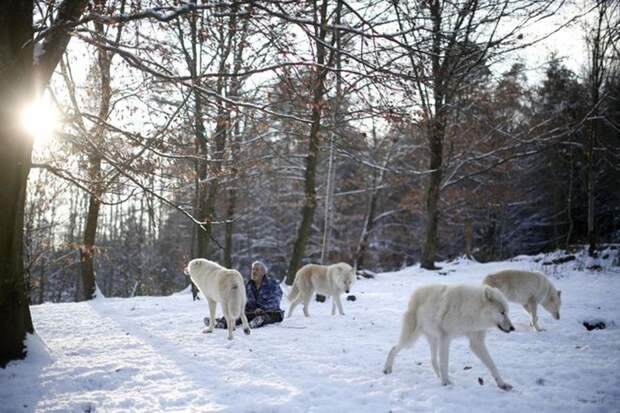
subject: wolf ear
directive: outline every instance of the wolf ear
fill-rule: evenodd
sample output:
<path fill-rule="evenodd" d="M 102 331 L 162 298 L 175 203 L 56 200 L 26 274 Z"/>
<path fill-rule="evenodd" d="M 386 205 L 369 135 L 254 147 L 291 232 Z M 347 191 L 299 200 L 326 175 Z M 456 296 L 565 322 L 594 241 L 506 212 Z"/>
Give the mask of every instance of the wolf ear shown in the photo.
<path fill-rule="evenodd" d="M 488 301 L 492 301 L 492 292 L 490 288 L 489 287 L 485 287 L 484 292 L 484 299 Z"/>

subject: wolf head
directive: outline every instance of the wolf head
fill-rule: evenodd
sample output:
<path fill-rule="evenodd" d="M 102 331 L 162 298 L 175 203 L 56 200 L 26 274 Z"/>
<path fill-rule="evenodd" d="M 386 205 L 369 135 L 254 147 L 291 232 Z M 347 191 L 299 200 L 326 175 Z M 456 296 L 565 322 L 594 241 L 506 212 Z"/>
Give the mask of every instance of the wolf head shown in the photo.
<path fill-rule="evenodd" d="M 355 271 L 349 264 L 343 263 L 336 264 L 339 271 L 338 282 L 339 286 L 345 293 L 349 293 L 352 286 L 355 280 Z"/>
<path fill-rule="evenodd" d="M 561 291 L 556 289 L 552 287 L 547 295 L 546 299 L 542 303 L 543 308 L 551 314 L 556 320 L 560 319 L 561 295 Z"/>
<path fill-rule="evenodd" d="M 191 275 L 191 274 L 196 272 L 197 269 L 204 267 L 206 261 L 207 260 L 198 258 L 199 259 L 194 259 L 189 262 L 183 272 L 187 275 Z"/>
<path fill-rule="evenodd" d="M 494 287 L 485 286 L 484 289 L 483 300 L 483 304 L 481 312 L 481 318 L 484 323 L 490 326 L 497 326 L 502 331 L 508 333 L 515 330 L 508 316 L 509 312 L 508 302 L 500 291 Z"/>

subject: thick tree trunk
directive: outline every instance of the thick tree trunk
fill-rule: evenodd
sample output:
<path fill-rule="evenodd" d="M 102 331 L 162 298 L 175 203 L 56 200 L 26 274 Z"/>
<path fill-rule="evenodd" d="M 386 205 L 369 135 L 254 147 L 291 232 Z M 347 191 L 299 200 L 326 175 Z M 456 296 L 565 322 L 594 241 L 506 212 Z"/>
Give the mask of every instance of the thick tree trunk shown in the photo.
<path fill-rule="evenodd" d="M 231 159 L 230 174 L 230 183 L 228 189 L 228 204 L 226 214 L 225 234 L 224 257 L 224 265 L 229 268 L 232 268 L 233 260 L 233 246 L 234 220 L 237 202 L 237 189 L 238 169 L 237 165 L 240 148 L 241 139 L 240 132 L 240 120 L 236 117 L 233 119 L 231 114 L 235 111 L 233 105 L 229 104 L 226 116 L 228 126 L 234 122 L 234 126 L 230 142 L 230 155 Z M 241 27 L 241 32 L 238 40 L 233 39 L 234 57 L 233 73 L 236 75 L 242 70 L 244 50 L 247 44 L 246 40 L 248 35 L 249 18 L 245 18 Z M 229 95 L 231 99 L 237 100 L 242 84 L 242 79 L 235 75 L 230 82 Z M 235 21 L 231 21 L 231 31 L 235 32 L 234 27 Z"/>
<path fill-rule="evenodd" d="M 15 117 L 7 115 L 5 106 L 0 117 L 0 186 L 2 193 L 0 199 L 0 329 L 2 336 L 0 343 L 0 367 L 5 367 L 8 361 L 25 357 L 23 342 L 25 335 L 34 331 L 28 305 L 27 291 L 23 271 L 22 252 L 23 237 L 22 233 L 26 192 L 26 186 L 30 163 L 32 144 L 31 138 L 19 130 L 19 125 L 15 125 Z M 11 98 L 0 92 L 0 101 L 5 102 Z"/>
<path fill-rule="evenodd" d="M 591 257 L 595 257 L 597 248 L 596 243 L 595 220 L 595 201 L 594 178 L 594 144 L 596 137 L 596 120 L 592 120 L 591 131 L 587 146 L 587 175 L 586 179 L 587 197 L 587 230 L 588 252 Z"/>
<path fill-rule="evenodd" d="M 472 249 L 473 239 L 473 227 L 472 222 L 470 218 L 466 218 L 464 222 L 464 240 L 465 256 L 469 259 L 473 259 Z"/>
<path fill-rule="evenodd" d="M 333 199 L 335 172 L 333 171 L 334 167 L 334 152 L 333 135 L 330 140 L 330 149 L 326 182 L 325 201 L 324 209 L 325 209 L 322 247 L 321 252 L 321 264 L 325 265 L 329 257 L 329 253 L 331 237 L 331 227 L 333 203 Z"/>
<path fill-rule="evenodd" d="M 19 124 L 19 109 L 33 96 L 35 91 L 31 84 L 32 68 L 32 53 L 32 1 L 5 1 L 0 4 L 0 186 L 2 190 L 0 200 L 0 329 L 2 336 L 0 340 L 0 367 L 5 367 L 8 362 L 25 356 L 24 339 L 26 334 L 34 331 L 29 309 L 27 294 L 23 271 L 23 229 L 27 179 L 30 168 L 32 141 Z M 23 65 L 15 67 L 20 61 Z"/>
<path fill-rule="evenodd" d="M 586 157 L 587 161 L 586 180 L 587 204 L 587 230 L 588 252 L 591 257 L 597 257 L 595 218 L 595 147 L 598 135 L 600 89 L 603 83 L 605 69 L 606 49 L 604 37 L 606 36 L 603 29 L 607 12 L 607 2 L 602 2 L 597 5 L 598 11 L 598 19 L 593 38 L 591 40 L 591 56 L 590 91 L 591 97 L 590 129 L 586 146 Z"/>
<path fill-rule="evenodd" d="M 233 231 L 234 217 L 236 206 L 236 200 L 237 196 L 235 187 L 228 190 L 228 203 L 226 215 L 225 233 L 224 256 L 224 266 L 228 268 L 232 268 L 232 261 L 233 239 Z"/>
<path fill-rule="evenodd" d="M 364 224 L 354 259 L 354 267 L 360 270 L 364 269 L 365 263 L 365 255 L 368 245 L 369 236 L 374 226 L 374 221 L 376 213 L 376 206 L 378 194 L 378 190 L 375 187 L 370 196 L 368 207 Z"/>
<path fill-rule="evenodd" d="M 574 164 L 573 151 L 571 148 L 570 157 L 570 170 L 568 191 L 567 198 L 567 206 L 566 204 L 568 223 L 568 228 L 565 243 L 565 249 L 568 251 L 574 228 L 574 222 L 572 209 L 573 209 L 572 203 L 573 193 L 573 185 Z"/>
<path fill-rule="evenodd" d="M 431 128 L 429 140 L 430 156 L 430 173 L 426 198 L 426 218 L 427 216 L 425 239 L 421 262 L 421 267 L 426 269 L 433 270 L 438 269 L 435 265 L 438 237 L 439 207 L 441 185 L 442 173 L 443 139 L 444 128 L 443 119 L 435 117 L 431 123 Z"/>
<path fill-rule="evenodd" d="M 319 134 L 321 126 L 323 103 L 325 92 L 325 81 L 327 74 L 327 69 L 321 66 L 325 64 L 327 53 L 324 43 L 327 32 L 327 0 L 323 0 L 320 10 L 320 22 L 321 26 L 318 33 L 320 41 L 316 41 L 317 53 L 317 62 L 320 67 L 316 69 L 314 81 L 311 119 L 312 123 L 308 141 L 308 152 L 306 158 L 306 164 L 304 180 L 304 202 L 302 210 L 302 219 L 298 229 L 285 281 L 287 285 L 292 285 L 296 273 L 300 266 L 305 252 L 305 248 L 310 235 L 311 227 L 317 205 L 316 192 L 316 171 L 318 160 L 320 138 Z M 335 13 L 339 17 L 339 8 Z"/>
<path fill-rule="evenodd" d="M 198 92 L 194 93 L 196 97 L 194 118 L 196 152 L 200 156 L 200 160 L 195 161 L 195 190 L 194 215 L 202 222 L 205 215 L 205 209 L 207 194 L 205 183 L 208 175 L 207 168 L 207 147 L 204 127 L 202 121 L 202 111 L 201 98 Z M 192 258 L 207 258 L 208 239 L 204 230 L 195 224 L 193 227 Z M 198 296 L 198 290 L 194 283 L 190 280 L 193 300 L 196 300 Z"/>
<path fill-rule="evenodd" d="M 312 223 L 317 204 L 315 183 L 316 177 L 316 170 L 318 162 L 319 142 L 319 136 L 321 116 L 320 101 L 323 95 L 322 80 L 320 80 L 321 85 L 315 89 L 315 96 L 312 114 L 313 121 L 310 133 L 309 140 L 308 153 L 306 157 L 306 164 L 304 186 L 304 203 L 302 211 L 302 220 L 298 229 L 297 235 L 290 261 L 286 279 L 287 285 L 292 285 L 295 275 L 301 264 L 307 242 L 309 238 Z"/>
<path fill-rule="evenodd" d="M 440 2 L 435 1 L 430 4 L 432 26 L 432 52 L 431 61 L 433 81 L 434 114 L 429 114 L 428 135 L 430 158 L 430 173 L 426 197 L 426 227 L 425 240 L 420 267 L 431 270 L 437 269 L 435 263 L 438 239 L 439 206 L 441 186 L 443 157 L 443 144 L 447 120 L 444 105 L 446 100 L 445 85 L 447 81 L 445 68 L 446 60 L 441 61 L 441 47 L 443 35 L 442 30 L 442 10 Z"/>
<path fill-rule="evenodd" d="M 94 267 L 95 241 L 98 221 L 99 211 L 101 203 L 99 198 L 91 193 L 89 200 L 89 206 L 86 221 L 83 241 L 80 247 L 80 261 L 81 279 L 78 285 L 78 289 L 76 293 L 76 301 L 85 301 L 94 298 L 95 290 L 95 274 Z"/>
<path fill-rule="evenodd" d="M 226 213 L 225 235 L 224 254 L 224 266 L 228 268 L 232 268 L 233 260 L 232 261 L 234 220 L 237 201 L 237 195 L 236 182 L 238 171 L 236 165 L 238 154 L 239 126 L 237 121 L 234 130 L 234 136 L 231 143 L 231 159 L 232 163 L 231 167 L 230 182 L 228 190 L 228 203 Z"/>

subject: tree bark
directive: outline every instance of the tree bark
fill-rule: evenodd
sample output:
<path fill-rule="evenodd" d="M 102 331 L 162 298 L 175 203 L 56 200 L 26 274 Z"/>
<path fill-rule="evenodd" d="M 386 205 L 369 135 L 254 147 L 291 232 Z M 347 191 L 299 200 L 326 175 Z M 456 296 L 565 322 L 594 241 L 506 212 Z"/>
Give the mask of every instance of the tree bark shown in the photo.
<path fill-rule="evenodd" d="M 472 222 L 470 218 L 466 218 L 464 222 L 464 238 L 465 256 L 469 259 L 473 259 L 472 249 L 473 239 L 473 231 Z"/>
<path fill-rule="evenodd" d="M 425 239 L 421 263 L 421 267 L 426 269 L 433 270 L 439 269 L 435 265 L 438 237 L 439 206 L 442 174 L 443 141 L 444 127 L 442 117 L 438 117 L 437 113 L 431 123 L 429 135 L 430 163 L 430 173 L 426 198 L 426 215 L 427 217 Z"/>
<path fill-rule="evenodd" d="M 334 182 L 334 178 L 335 172 L 333 171 L 334 167 L 334 147 L 333 139 L 333 135 L 330 139 L 330 148 L 328 166 L 326 181 L 324 222 L 323 237 L 321 253 L 321 264 L 325 265 L 329 255 L 329 250 L 331 238 L 331 226 L 333 202 Z"/>
<path fill-rule="evenodd" d="M 58 28 L 50 31 L 44 41 L 43 54 L 39 57 L 37 66 L 33 66 L 33 2 L 29 0 L 0 2 L 0 148 L 0 186 L 2 193 L 0 200 L 0 330 L 3 336 L 0 342 L 0 367 L 4 367 L 8 362 L 25 356 L 24 338 L 26 334 L 34 331 L 30 314 L 23 275 L 23 226 L 27 179 L 30 167 L 32 148 L 32 140 L 18 123 L 20 116 L 15 110 L 21 108 L 28 100 L 36 97 L 49 80 L 57 63 L 71 36 L 62 23 L 80 16 L 85 1 L 63 1 L 59 6 L 56 21 Z"/>
<path fill-rule="evenodd" d="M 28 305 L 27 291 L 23 271 L 23 228 L 27 178 L 29 172 L 32 141 L 18 124 L 19 114 L 14 112 L 15 108 L 21 107 L 34 92 L 29 80 L 32 70 L 32 60 L 20 67 L 23 73 L 11 67 L 22 53 L 32 56 L 32 46 L 29 42 L 32 38 L 32 1 L 22 2 L 1 2 L 0 7 L 0 148 L 0 186 L 2 193 L 0 200 L 0 329 L 2 336 L 0 343 L 0 367 L 5 367 L 8 361 L 25 357 L 23 342 L 25 335 L 34 331 Z"/>
<path fill-rule="evenodd" d="M 230 175 L 230 183 L 228 189 L 228 202 L 226 214 L 224 254 L 224 265 L 229 268 L 232 268 L 233 260 L 233 243 L 234 221 L 237 202 L 237 189 L 238 169 L 237 165 L 240 148 L 241 139 L 240 130 L 241 132 L 240 121 L 238 117 L 233 118 L 234 108 L 232 104 L 228 104 L 227 119 L 228 124 L 234 123 L 233 133 L 230 139 L 230 156 L 231 160 Z M 235 40 L 233 44 L 234 54 L 233 74 L 237 75 L 243 69 L 243 55 L 247 42 L 248 30 L 250 19 L 245 18 L 241 27 L 241 32 L 238 39 L 233 38 L 230 40 Z M 243 83 L 243 79 L 237 76 L 233 76 L 230 82 L 229 95 L 233 100 L 237 100 Z M 236 27 L 231 23 L 231 27 L 236 34 Z M 247 11 L 251 14 L 252 7 Z"/>
<path fill-rule="evenodd" d="M 359 270 L 364 269 L 365 261 L 365 255 L 368 245 L 368 241 L 369 235 L 373 228 L 376 212 L 376 207 L 378 191 L 375 185 L 375 189 L 371 192 L 364 224 L 354 259 L 354 267 Z"/>
<path fill-rule="evenodd" d="M 95 274 L 94 267 L 95 241 L 100 207 L 101 203 L 99 198 L 93 194 L 89 195 L 89 204 L 82 244 L 79 249 L 80 255 L 80 271 L 81 277 L 76 294 L 76 301 L 85 301 L 94 298 L 95 292 Z"/>
<path fill-rule="evenodd" d="M 102 196 L 105 190 L 101 175 L 102 161 L 100 152 L 104 151 L 105 141 L 105 128 L 102 123 L 92 129 L 93 152 L 89 155 L 89 203 L 82 244 L 80 248 L 80 258 L 81 280 L 77 294 L 77 301 L 85 301 L 94 298 L 96 289 L 96 282 L 94 266 L 95 244 Z M 97 66 L 99 78 L 99 91 L 100 95 L 98 113 L 98 117 L 101 122 L 106 121 L 109 115 L 112 91 L 110 69 L 113 54 L 100 47 L 97 50 Z M 104 27 L 102 23 L 95 21 L 95 32 L 99 42 L 104 44 L 105 40 Z M 102 10 L 106 3 L 102 0 L 96 0 L 96 6 Z"/>
<path fill-rule="evenodd" d="M 429 112 L 428 127 L 428 139 L 430 155 L 430 173 L 426 197 L 426 228 L 425 241 L 421 261 L 421 267 L 430 270 L 438 269 L 435 265 L 438 237 L 439 207 L 443 161 L 443 144 L 447 119 L 445 112 L 445 85 L 447 81 L 445 71 L 446 57 L 441 62 L 442 22 L 442 10 L 438 1 L 432 1 L 430 6 L 432 25 L 432 47 L 431 66 L 433 83 L 434 113 Z M 444 52 L 449 55 L 450 49 Z"/>
<path fill-rule="evenodd" d="M 327 33 L 327 11 L 328 1 L 324 0 L 320 9 L 320 26 L 318 35 L 319 41 L 316 42 L 318 68 L 315 69 L 315 76 L 313 90 L 311 118 L 312 122 L 308 142 L 308 152 L 306 158 L 306 165 L 304 177 L 304 202 L 302 210 L 302 219 L 298 229 L 285 281 L 287 285 L 292 285 L 295 275 L 301 264 L 307 242 L 309 238 L 312 223 L 317 205 L 316 192 L 316 172 L 318 161 L 320 138 L 319 134 L 321 126 L 323 103 L 325 92 L 325 80 L 328 72 L 325 64 L 327 55 L 324 43 Z M 336 16 L 340 14 L 338 9 Z"/>

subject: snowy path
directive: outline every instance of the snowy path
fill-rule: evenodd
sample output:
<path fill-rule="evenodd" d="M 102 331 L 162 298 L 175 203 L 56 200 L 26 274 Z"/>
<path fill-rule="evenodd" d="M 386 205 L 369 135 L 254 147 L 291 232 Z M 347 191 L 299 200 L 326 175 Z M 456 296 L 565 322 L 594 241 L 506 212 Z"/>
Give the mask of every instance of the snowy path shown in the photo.
<path fill-rule="evenodd" d="M 244 336 L 239 330 L 231 343 L 221 329 L 210 335 L 201 333 L 207 309 L 205 301 L 192 302 L 189 295 L 124 299 L 104 299 L 78 304 L 47 304 L 31 307 L 38 334 L 50 348 L 52 358 L 35 357 L 0 370 L 0 412 L 41 411 L 127 411 L 340 412 L 491 411 L 536 412 L 559 411 L 600 412 L 620 411 L 620 273 L 593 274 L 573 272 L 553 282 L 563 291 L 562 319 L 556 322 L 543 310 L 540 323 L 548 330 L 537 334 L 529 332 L 527 314 L 514 304 L 510 315 L 518 331 L 509 335 L 492 330 L 486 343 L 505 380 L 515 386 L 512 392 L 497 390 L 490 375 L 470 352 L 465 339 L 453 341 L 450 368 L 454 386 L 441 387 L 430 366 L 428 347 L 424 339 L 399 355 L 392 375 L 384 376 L 381 371 L 388 350 L 398 338 L 401 315 L 411 292 L 418 286 L 433 282 L 478 283 L 486 273 L 505 268 L 539 269 L 530 261 L 483 264 L 447 264 L 446 269 L 456 270 L 443 277 L 414 268 L 395 273 L 379 274 L 375 280 L 361 280 L 354 286 L 355 302 L 343 301 L 346 317 L 331 317 L 331 304 L 310 303 L 311 319 L 304 319 L 300 310 L 282 324 L 252 331 L 252 336 Z M 616 326 L 588 333 L 580 323 L 593 317 L 615 322 Z"/>

